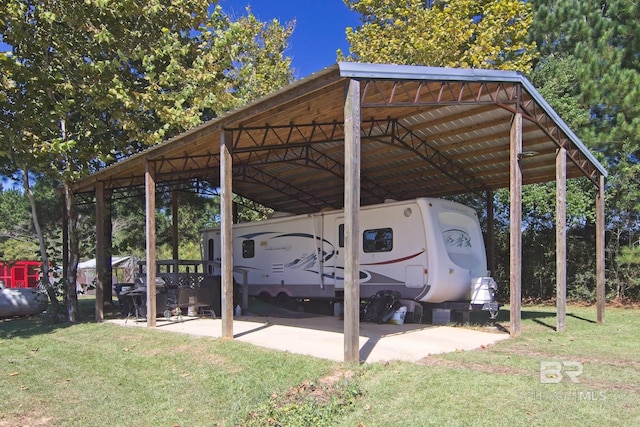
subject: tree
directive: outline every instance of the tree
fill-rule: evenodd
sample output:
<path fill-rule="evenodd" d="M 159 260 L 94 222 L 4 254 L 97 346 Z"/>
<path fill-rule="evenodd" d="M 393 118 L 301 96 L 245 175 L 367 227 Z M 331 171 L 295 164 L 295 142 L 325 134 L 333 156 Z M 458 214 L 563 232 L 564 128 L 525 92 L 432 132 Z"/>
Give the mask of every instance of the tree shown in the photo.
<path fill-rule="evenodd" d="M 530 38 L 537 43 L 542 54 L 537 70 L 553 64 L 562 64 L 563 70 L 570 70 L 573 83 L 565 86 L 566 92 L 564 99 L 574 105 L 579 105 L 586 114 L 587 122 L 576 128 L 577 133 L 586 144 L 599 152 L 609 171 L 606 194 L 608 239 L 607 246 L 608 283 L 615 289 L 617 296 L 640 296 L 640 289 L 634 276 L 629 275 L 630 257 L 638 251 L 632 250 L 640 238 L 640 184 L 637 179 L 640 162 L 640 102 L 640 62 L 637 55 L 640 50 L 640 26 L 637 19 L 640 14 L 640 3 L 631 0 L 594 1 L 540 0 L 533 3 L 534 20 Z M 551 79 L 558 81 L 563 78 L 560 72 Z"/>
<path fill-rule="evenodd" d="M 4 14 L 0 22 L 0 35 L 12 48 L 11 54 L 0 56 L 0 74 L 2 78 L 2 135 L 0 151 L 3 156 L 5 169 L 28 176 L 30 171 L 42 172 L 59 181 L 64 195 L 69 233 L 70 261 L 67 271 L 67 319 L 75 322 L 77 314 L 76 274 L 79 257 L 79 241 L 73 185 L 80 178 L 119 159 L 282 86 L 291 80 L 290 61 L 283 53 L 293 26 L 283 27 L 276 22 L 264 24 L 250 14 L 232 22 L 218 6 L 208 11 L 208 2 L 200 0 L 165 2 L 124 0 L 116 3 L 101 0 L 0 1 Z"/>
<path fill-rule="evenodd" d="M 37 252 L 37 247 L 33 241 L 32 225 L 29 210 L 28 202 L 24 196 L 20 191 L 13 189 L 0 191 L 0 260 L 4 261 L 31 260 Z"/>
<path fill-rule="evenodd" d="M 497 1 L 493 0 L 455 0 L 446 2 L 438 0 L 343 0 L 351 10 L 361 13 L 362 26 L 355 28 L 347 28 L 347 39 L 350 44 L 350 55 L 347 59 L 363 62 L 370 62 L 470 68 L 482 68 L 529 71 L 535 55 L 535 45 L 526 41 L 531 20 L 529 2 L 514 0 Z M 344 54 L 338 51 L 339 58 L 344 58 Z"/>

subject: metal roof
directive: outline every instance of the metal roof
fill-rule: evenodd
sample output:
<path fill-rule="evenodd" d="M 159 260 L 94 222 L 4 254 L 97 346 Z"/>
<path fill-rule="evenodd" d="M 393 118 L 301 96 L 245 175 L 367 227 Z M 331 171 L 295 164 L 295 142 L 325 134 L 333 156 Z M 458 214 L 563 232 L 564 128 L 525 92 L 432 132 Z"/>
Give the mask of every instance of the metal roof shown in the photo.
<path fill-rule="evenodd" d="M 157 184 L 174 185 L 181 183 L 205 182 L 216 188 L 220 180 L 220 142 L 223 131 L 232 137 L 233 192 L 276 210 L 297 213 L 313 212 L 326 208 L 341 208 L 344 200 L 344 105 L 347 83 L 356 78 L 361 84 L 361 205 L 368 205 L 390 199 L 401 200 L 424 196 L 437 197 L 509 187 L 509 155 L 511 122 L 515 111 L 523 114 L 523 151 L 536 155 L 521 159 L 524 183 L 554 181 L 556 177 L 556 151 L 560 146 L 567 149 L 567 178 L 586 177 L 599 186 L 599 177 L 607 172 L 522 74 L 509 71 L 459 69 L 342 62 L 321 70 L 278 91 L 108 167 L 79 182 L 75 188 L 76 193 L 92 192 L 99 180 L 108 189 L 143 187 L 146 164 L 154 171 Z"/>

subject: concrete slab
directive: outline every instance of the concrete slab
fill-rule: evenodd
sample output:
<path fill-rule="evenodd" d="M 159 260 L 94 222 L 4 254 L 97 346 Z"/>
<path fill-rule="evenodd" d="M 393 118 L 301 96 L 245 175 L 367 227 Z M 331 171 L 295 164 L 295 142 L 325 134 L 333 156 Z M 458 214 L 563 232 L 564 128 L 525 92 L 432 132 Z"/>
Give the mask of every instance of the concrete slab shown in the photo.
<path fill-rule="evenodd" d="M 432 354 L 476 349 L 509 338 L 508 334 L 495 331 L 483 331 L 458 327 L 417 324 L 406 324 L 402 325 L 366 323 L 362 322 L 360 326 L 360 360 L 366 363 L 396 360 L 415 362 Z M 344 352 L 343 321 L 335 317 L 323 316 L 303 318 L 285 318 L 241 316 L 233 321 L 234 339 L 263 347 L 337 361 L 344 361 Z M 156 330 L 217 338 L 221 337 L 222 326 L 220 319 L 185 317 L 183 322 L 173 322 L 158 318 Z M 146 322 L 137 322 L 133 320 L 116 319 L 108 322 L 131 327 L 146 327 Z"/>

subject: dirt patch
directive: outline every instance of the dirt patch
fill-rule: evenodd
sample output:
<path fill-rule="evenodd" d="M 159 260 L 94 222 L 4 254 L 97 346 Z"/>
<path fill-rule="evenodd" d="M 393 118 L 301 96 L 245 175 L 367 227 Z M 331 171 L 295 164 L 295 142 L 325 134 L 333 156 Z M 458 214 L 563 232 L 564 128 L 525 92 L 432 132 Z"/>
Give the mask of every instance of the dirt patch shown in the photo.
<path fill-rule="evenodd" d="M 310 398 L 320 402 L 330 402 L 335 395 L 342 389 L 341 384 L 344 381 L 352 381 L 354 373 L 351 371 L 340 372 L 342 371 L 335 371 L 335 372 L 318 380 L 317 384 L 307 380 L 298 386 L 292 387 L 282 396 L 279 399 L 281 404 L 289 404 L 305 400 Z M 271 399 L 279 398 L 275 392 Z"/>
<path fill-rule="evenodd" d="M 453 369 L 465 369 L 494 374 L 532 376 L 532 371 L 530 370 L 504 366 L 496 366 L 477 363 L 472 363 L 448 360 L 432 356 L 421 359 L 416 363 L 426 366 L 435 366 Z M 586 380 L 581 377 L 581 384 L 596 389 L 614 391 L 622 391 L 636 393 L 640 392 L 640 387 L 632 384 L 610 381 Z M 594 364 L 611 365 L 623 367 L 634 366 L 640 367 L 640 363 L 631 361 L 615 360 L 605 360 L 593 358 L 575 358 L 571 360 L 577 361 L 583 364 Z M 524 350 L 502 349 L 501 352 L 550 360 L 553 359 L 558 359 L 558 355 L 554 354 Z M 535 377 L 539 373 L 535 371 Z"/>
<path fill-rule="evenodd" d="M 578 361 L 583 364 L 593 364 L 608 365 L 620 367 L 636 367 L 640 369 L 640 362 L 636 361 L 616 359 L 601 359 L 593 357 L 582 357 L 570 356 L 571 360 Z M 535 351 L 520 348 L 516 349 L 511 348 L 501 348 L 500 352 L 530 357 L 534 357 L 549 360 L 562 358 L 555 353 L 551 353 Z"/>

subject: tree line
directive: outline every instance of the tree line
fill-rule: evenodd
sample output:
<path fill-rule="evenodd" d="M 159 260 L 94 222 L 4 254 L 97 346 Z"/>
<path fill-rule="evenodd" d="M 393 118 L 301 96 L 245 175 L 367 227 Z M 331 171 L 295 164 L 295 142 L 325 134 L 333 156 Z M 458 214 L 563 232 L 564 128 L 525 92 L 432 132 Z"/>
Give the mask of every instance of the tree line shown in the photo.
<path fill-rule="evenodd" d="M 61 241 L 59 224 L 64 213 L 70 232 L 68 240 L 71 255 L 65 292 L 66 318 L 76 321 L 75 268 L 80 258 L 94 255 L 90 226 L 93 213 L 76 200 L 71 188 L 75 181 L 123 158 L 293 82 L 291 59 L 285 52 L 296 23 L 261 22 L 248 9 L 244 15 L 232 18 L 217 4 L 199 0 L 174 1 L 167 4 L 151 0 L 109 2 L 102 0 L 31 1 L 1 0 L 0 37 L 12 50 L 0 55 L 0 173 L 20 184 L 20 190 L 4 189 L 0 195 L 0 257 L 7 259 L 37 252 L 46 270 L 51 258 L 58 259 Z M 631 0 L 536 0 L 531 2 L 484 0 L 344 0 L 345 6 L 361 15 L 361 25 L 345 29 L 350 52 L 336 52 L 339 60 L 472 68 L 516 70 L 524 73 L 609 172 L 606 190 L 606 278 L 609 297 L 639 299 L 638 270 L 638 149 L 640 130 L 640 60 L 639 3 Z M 523 296 L 533 298 L 552 298 L 555 286 L 554 188 L 546 183 L 524 188 Z M 570 180 L 568 208 L 568 289 L 570 297 L 591 300 L 595 293 L 593 188 L 581 180 Z M 132 253 L 144 251 L 142 202 L 134 196 L 113 204 L 113 251 Z M 215 197 L 181 194 L 182 252 L 190 257 L 199 250 L 198 227 L 217 223 Z M 497 214 L 508 212 L 508 194 L 501 190 L 495 194 L 497 263 L 494 274 L 501 283 L 508 283 L 508 216 Z M 158 238 L 169 235 L 170 214 L 160 209 Z"/>

